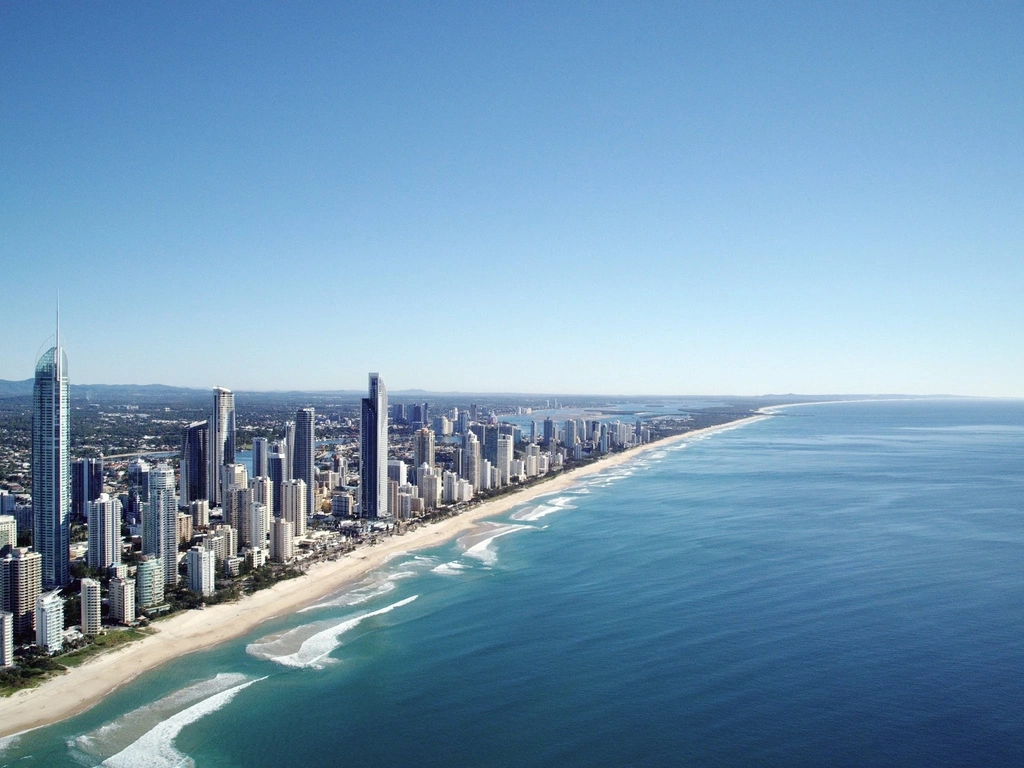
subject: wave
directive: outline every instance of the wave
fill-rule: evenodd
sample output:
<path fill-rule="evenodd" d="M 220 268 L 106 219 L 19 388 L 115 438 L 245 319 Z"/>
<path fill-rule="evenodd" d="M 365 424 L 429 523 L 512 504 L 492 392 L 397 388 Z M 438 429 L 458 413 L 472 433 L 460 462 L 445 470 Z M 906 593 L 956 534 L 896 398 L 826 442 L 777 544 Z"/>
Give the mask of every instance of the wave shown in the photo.
<path fill-rule="evenodd" d="M 342 620 L 302 640 L 297 650 L 290 653 L 279 653 L 285 648 L 293 644 L 296 634 L 309 627 L 301 627 L 281 635 L 274 636 L 266 642 L 251 643 L 246 650 L 252 656 L 272 661 L 281 665 L 296 668 L 322 668 L 322 661 L 337 648 L 341 645 L 341 636 L 361 623 L 365 619 L 384 614 L 417 600 L 418 595 L 413 595 L 383 608 Z"/>
<path fill-rule="evenodd" d="M 9 736 L 0 738 L 0 756 L 2 756 L 6 750 L 16 745 L 20 741 L 21 733 L 17 733 Z"/>
<path fill-rule="evenodd" d="M 221 673 L 210 679 L 198 682 L 173 692 L 149 704 L 129 712 L 97 729 L 69 740 L 67 744 L 73 758 L 87 765 L 95 765 L 99 756 L 118 753 L 146 732 L 188 706 L 249 680 L 246 675 L 235 673 Z"/>
<path fill-rule="evenodd" d="M 527 508 L 511 515 L 511 519 L 524 522 L 532 522 L 540 519 L 550 514 L 567 509 L 573 509 L 577 507 L 569 502 L 575 501 L 570 497 L 565 496 L 550 500 L 548 504 L 543 504 L 533 508 Z"/>
<path fill-rule="evenodd" d="M 457 561 L 453 561 L 439 565 L 432 569 L 432 572 L 444 575 L 457 575 L 467 569 L 466 565 Z"/>
<path fill-rule="evenodd" d="M 486 565 L 490 566 L 495 564 L 497 560 L 497 553 L 490 549 L 491 543 L 496 539 L 502 536 L 521 530 L 527 530 L 534 529 L 534 526 L 522 525 L 507 525 L 497 529 L 488 537 L 470 547 L 465 551 L 465 555 L 481 561 Z"/>
<path fill-rule="evenodd" d="M 324 608 L 354 606 L 361 605 L 389 593 L 395 589 L 397 581 L 418 575 L 415 571 L 397 571 L 383 574 L 373 574 L 368 578 L 360 582 L 360 586 L 349 590 L 336 597 L 299 609 L 296 613 L 303 613 Z"/>
<path fill-rule="evenodd" d="M 238 693 L 256 682 L 267 678 L 263 677 L 241 683 L 206 698 L 161 722 L 123 750 L 104 761 L 101 765 L 110 768 L 131 768 L 142 765 L 152 768 L 173 768 L 184 765 L 194 765 L 193 761 L 174 747 L 174 740 L 184 727 L 226 706 Z"/>

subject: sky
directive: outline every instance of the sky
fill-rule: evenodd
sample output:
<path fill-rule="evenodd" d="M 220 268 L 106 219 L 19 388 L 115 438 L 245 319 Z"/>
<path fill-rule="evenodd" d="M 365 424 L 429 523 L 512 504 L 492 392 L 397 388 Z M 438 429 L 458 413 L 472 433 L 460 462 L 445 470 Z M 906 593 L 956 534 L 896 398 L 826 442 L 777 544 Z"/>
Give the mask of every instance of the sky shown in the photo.
<path fill-rule="evenodd" d="M 1014 3 L 757 3 L 19 2 L 0 0 L 0 379 L 28 379 L 53 330 L 57 290 L 71 383 L 159 383 L 237 389 L 362 389 L 369 371 L 380 371 L 391 389 L 622 394 L 900 393 L 1024 397 L 1024 4 Z"/>

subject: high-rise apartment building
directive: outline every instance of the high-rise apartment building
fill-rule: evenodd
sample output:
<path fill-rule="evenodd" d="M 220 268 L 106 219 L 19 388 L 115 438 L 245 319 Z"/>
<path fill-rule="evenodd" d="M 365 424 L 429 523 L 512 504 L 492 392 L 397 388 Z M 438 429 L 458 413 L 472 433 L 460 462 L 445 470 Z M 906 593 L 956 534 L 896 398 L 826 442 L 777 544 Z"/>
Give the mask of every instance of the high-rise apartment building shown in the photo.
<path fill-rule="evenodd" d="M 34 618 L 35 602 L 41 591 L 42 558 L 39 553 L 31 551 L 27 548 L 13 548 L 6 557 L 0 558 L 0 609 L 12 613 L 14 632 L 17 636 L 29 635 L 35 627 Z"/>
<path fill-rule="evenodd" d="M 298 410 L 296 414 L 295 425 L 292 478 L 304 481 L 306 485 L 307 498 L 306 507 L 308 511 L 313 511 L 315 507 L 316 478 L 315 471 L 315 410 L 311 408 L 303 408 Z"/>
<path fill-rule="evenodd" d="M 177 564 L 178 560 L 178 500 L 176 495 L 173 470 L 167 464 L 161 464 L 150 471 L 150 491 L 149 514 L 151 533 L 147 534 L 145 520 L 143 526 L 144 552 L 157 555 L 163 559 L 165 585 L 174 586 L 178 580 Z"/>
<path fill-rule="evenodd" d="M 511 473 L 511 465 L 514 450 L 513 445 L 513 437 L 510 435 L 500 434 L 497 438 L 497 453 L 495 465 L 499 474 L 499 484 L 504 485 L 509 484 Z"/>
<path fill-rule="evenodd" d="M 307 495 L 304 480 L 289 480 L 282 484 L 281 491 L 281 512 L 279 517 L 292 523 L 294 536 L 299 537 L 305 535 L 307 511 L 306 505 Z"/>
<path fill-rule="evenodd" d="M 418 471 L 423 464 L 426 464 L 433 469 L 435 465 L 435 436 L 433 431 L 428 428 L 422 428 L 415 433 L 414 440 L 414 468 Z"/>
<path fill-rule="evenodd" d="M 42 556 L 42 581 L 44 589 L 58 589 L 71 581 L 69 556 L 70 530 L 69 518 L 70 508 L 69 400 L 67 356 L 60 344 L 58 321 L 55 344 L 40 357 L 36 366 L 33 390 L 31 470 L 32 474 L 33 548 Z"/>
<path fill-rule="evenodd" d="M 384 381 L 378 373 L 369 373 L 369 396 L 362 399 L 360 430 L 360 517 L 374 519 L 388 517 L 387 472 L 388 435 L 387 395 Z"/>
<path fill-rule="evenodd" d="M 253 440 L 252 455 L 252 477 L 269 477 L 269 441 L 263 437 L 255 437 Z"/>
<path fill-rule="evenodd" d="M 206 596 L 213 595 L 215 590 L 215 577 L 216 555 L 214 551 L 206 548 L 193 547 L 188 550 L 186 557 L 188 585 L 189 590 Z"/>
<path fill-rule="evenodd" d="M 102 569 L 120 563 L 121 545 L 121 520 L 122 506 L 119 500 L 103 493 L 94 501 L 87 502 L 88 526 L 88 540 L 87 563 L 90 568 Z"/>
<path fill-rule="evenodd" d="M 72 519 L 80 521 L 86 518 L 88 502 L 96 500 L 103 491 L 103 459 L 85 458 L 72 461 L 71 466 L 71 513 Z"/>
<path fill-rule="evenodd" d="M 135 622 L 136 615 L 135 611 L 136 595 L 136 583 L 134 579 L 130 579 L 126 577 L 118 576 L 110 579 L 108 591 L 108 600 L 111 617 L 122 624 L 129 625 Z"/>
<path fill-rule="evenodd" d="M 0 609 L 0 668 L 10 667 L 14 665 L 14 637 L 13 616 L 10 612 Z"/>
<path fill-rule="evenodd" d="M 6 546 L 17 547 L 17 525 L 16 518 L 11 515 L 0 514 L 0 550 Z"/>
<path fill-rule="evenodd" d="M 221 475 L 220 466 L 236 463 L 235 423 L 235 408 L 234 395 L 231 390 L 218 387 L 213 390 L 213 411 L 209 426 L 210 449 L 208 454 L 209 462 L 210 501 L 213 506 L 220 506 L 224 489 L 220 483 Z"/>
<path fill-rule="evenodd" d="M 64 617 L 64 601 L 58 590 L 38 595 L 36 600 L 35 613 L 36 645 L 52 654 L 60 651 L 63 647 Z"/>
<path fill-rule="evenodd" d="M 163 604 L 165 587 L 164 580 L 164 564 L 160 557 L 144 556 L 136 570 L 136 599 L 138 607 L 145 608 Z"/>
<path fill-rule="evenodd" d="M 482 460 L 479 440 L 474 432 L 470 431 L 464 435 L 463 462 L 463 479 L 465 479 L 472 485 L 474 489 L 479 489 L 481 485 L 480 479 L 481 465 Z"/>
<path fill-rule="evenodd" d="M 81 583 L 80 599 L 81 617 L 81 629 L 83 634 L 87 636 L 97 635 L 102 631 L 101 614 L 101 591 L 99 582 L 90 578 L 82 578 Z"/>
<path fill-rule="evenodd" d="M 183 430 L 180 475 L 181 505 L 185 506 L 200 500 L 209 500 L 210 493 L 209 428 L 209 420 L 204 420 L 191 423 Z"/>
<path fill-rule="evenodd" d="M 283 426 L 281 446 L 286 457 L 286 479 L 293 479 L 294 451 L 296 436 L 296 426 L 294 421 L 286 421 Z"/>
<path fill-rule="evenodd" d="M 294 555 L 294 534 L 292 521 L 281 518 L 275 518 L 271 526 L 270 541 L 270 558 L 280 563 L 288 562 Z"/>

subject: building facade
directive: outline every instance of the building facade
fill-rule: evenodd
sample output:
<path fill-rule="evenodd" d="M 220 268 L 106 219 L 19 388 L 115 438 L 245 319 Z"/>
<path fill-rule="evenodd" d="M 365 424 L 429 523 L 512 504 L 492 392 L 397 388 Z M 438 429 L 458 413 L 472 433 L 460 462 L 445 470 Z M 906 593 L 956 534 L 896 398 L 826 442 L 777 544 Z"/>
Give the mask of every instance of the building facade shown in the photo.
<path fill-rule="evenodd" d="M 387 396 L 384 380 L 378 373 L 369 373 L 369 397 L 362 399 L 360 427 L 360 516 L 369 519 L 388 517 L 387 470 L 388 437 Z"/>
<path fill-rule="evenodd" d="M 36 645 L 52 654 L 61 651 L 63 647 L 64 619 L 64 601 L 57 590 L 39 595 L 36 600 L 35 609 Z"/>
<path fill-rule="evenodd" d="M 101 612 L 101 590 L 99 581 L 84 577 L 81 581 L 80 601 L 81 611 L 81 630 L 85 636 L 96 636 L 102 631 Z"/>
<path fill-rule="evenodd" d="M 185 506 L 199 500 L 209 500 L 210 463 L 209 458 L 209 420 L 204 420 L 191 423 L 183 430 L 180 469 L 181 504 Z"/>
<path fill-rule="evenodd" d="M 306 505 L 307 511 L 312 512 L 315 508 L 316 475 L 315 470 L 315 410 L 311 408 L 303 408 L 296 411 L 293 459 L 292 478 L 305 481 L 307 494 Z"/>
<path fill-rule="evenodd" d="M 42 581 L 44 589 L 58 589 L 71 581 L 69 555 L 70 533 L 69 513 L 70 509 L 69 398 L 67 357 L 60 345 L 58 324 L 56 344 L 41 356 L 37 362 L 33 389 L 31 470 L 32 474 L 33 548 L 42 556 Z"/>
<path fill-rule="evenodd" d="M 213 411 L 209 426 L 209 449 L 208 453 L 209 465 L 210 501 L 212 506 L 221 506 L 223 488 L 221 484 L 221 466 L 235 463 L 236 457 L 235 426 L 235 404 L 233 391 L 218 387 L 213 390 Z"/>
<path fill-rule="evenodd" d="M 121 562 L 121 524 L 122 506 L 119 500 L 104 493 L 95 500 L 87 503 L 88 517 L 88 540 L 87 563 L 90 568 L 103 569 Z"/>

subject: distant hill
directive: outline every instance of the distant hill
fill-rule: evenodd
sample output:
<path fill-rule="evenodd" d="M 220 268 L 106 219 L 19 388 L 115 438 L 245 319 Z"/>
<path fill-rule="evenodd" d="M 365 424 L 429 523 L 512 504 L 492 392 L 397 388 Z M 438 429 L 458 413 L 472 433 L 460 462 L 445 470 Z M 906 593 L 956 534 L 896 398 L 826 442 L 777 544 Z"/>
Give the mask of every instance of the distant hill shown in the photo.
<path fill-rule="evenodd" d="M 30 396 L 32 393 L 33 383 L 33 379 L 29 378 L 21 381 L 13 381 L 0 379 L 0 397 Z"/>

